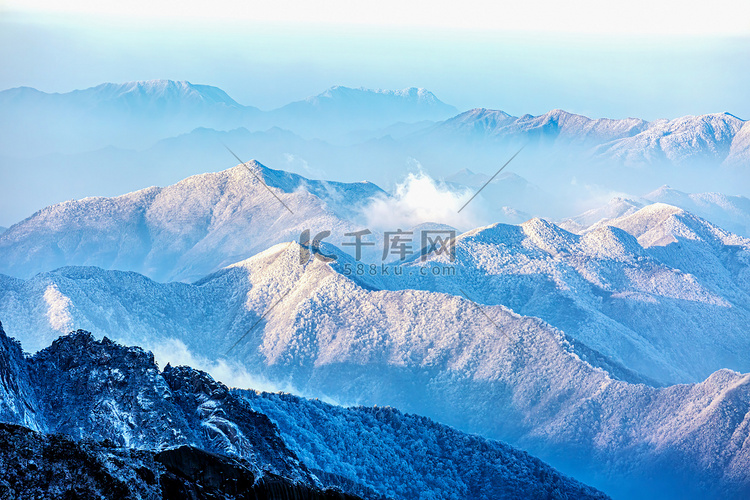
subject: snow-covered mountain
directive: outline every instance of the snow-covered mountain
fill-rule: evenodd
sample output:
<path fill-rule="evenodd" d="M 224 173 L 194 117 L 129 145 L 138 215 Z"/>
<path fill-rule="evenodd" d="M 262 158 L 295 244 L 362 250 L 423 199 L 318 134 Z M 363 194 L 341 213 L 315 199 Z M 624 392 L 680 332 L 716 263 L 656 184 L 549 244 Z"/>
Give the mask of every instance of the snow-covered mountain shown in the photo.
<path fill-rule="evenodd" d="M 557 109 L 538 116 L 527 115 L 516 117 L 500 111 L 481 108 L 470 110 L 438 124 L 428 132 L 442 137 L 463 138 L 475 141 L 501 141 L 521 144 L 528 142 L 582 147 L 591 150 L 594 157 L 618 161 L 628 165 L 647 164 L 664 161 L 675 164 L 689 163 L 707 160 L 719 164 L 729 157 L 736 136 L 738 143 L 734 148 L 733 156 L 741 154 L 744 132 L 740 133 L 746 121 L 728 113 L 688 116 L 670 120 L 664 119 L 648 122 L 638 118 L 616 119 L 594 119 Z"/>
<path fill-rule="evenodd" d="M 261 112 L 256 108 L 240 105 L 219 88 L 206 85 L 197 85 L 186 81 L 152 80 L 130 82 L 121 84 L 107 83 L 87 89 L 60 94 L 50 94 L 26 87 L 10 89 L 0 92 L 0 131 L 0 150 L 4 156 L 26 158 L 54 152 L 73 153 L 98 149 L 108 146 L 131 147 L 144 147 L 162 138 L 188 132 L 197 127 L 234 128 L 250 122 Z"/>
<path fill-rule="evenodd" d="M 289 128 L 306 136 L 321 138 L 332 138 L 360 130 L 371 130 L 380 129 L 400 122 L 407 123 L 442 120 L 454 115 L 458 111 L 454 107 L 442 102 L 431 92 L 423 88 L 408 88 L 401 90 L 376 90 L 338 86 L 334 86 L 320 94 L 290 104 L 270 112 L 267 118 L 269 124 Z"/>
<path fill-rule="evenodd" d="M 665 206 L 642 235 L 666 234 L 680 222 L 702 235 L 694 251 L 716 251 L 710 265 L 733 264 L 734 276 L 707 276 L 700 268 L 678 271 L 667 247 L 644 246 L 623 230 L 603 228 L 581 238 L 538 219 L 521 226 L 492 226 L 462 235 L 457 243 L 457 275 L 431 279 L 421 276 L 447 264 L 437 257 L 405 265 L 402 277 L 357 275 L 356 264 L 340 252 L 338 261 L 327 264 L 314 259 L 302 266 L 296 243 L 280 245 L 193 284 L 159 284 L 137 274 L 86 268 L 66 268 L 25 281 L 3 278 L 0 317 L 29 350 L 36 350 L 73 325 L 154 350 L 161 361 L 189 361 L 197 366 L 343 403 L 391 405 L 525 448 L 563 470 L 620 498 L 700 498 L 721 493 L 728 498 L 743 498 L 749 485 L 747 448 L 736 444 L 747 438 L 748 376 L 721 369 L 701 383 L 660 388 L 634 383 L 652 378 L 687 377 L 694 380 L 713 367 L 746 362 L 748 265 L 741 260 L 743 240 L 717 231 L 708 223 Z M 551 324 L 517 313 L 542 315 Z"/>
<path fill-rule="evenodd" d="M 750 240 L 728 232 L 679 208 L 659 203 L 654 203 L 633 214 L 608 222 L 609 226 L 621 228 L 637 238 L 640 245 L 644 247 L 651 256 L 673 268 L 681 270 L 712 293 L 721 295 L 736 308 L 745 305 L 750 289 Z"/>
<path fill-rule="evenodd" d="M 708 161 L 720 163 L 727 159 L 734 139 L 739 133 L 745 122 L 739 118 L 728 113 L 688 116 L 670 120 L 664 119 L 650 122 L 647 128 L 636 135 L 603 144 L 597 148 L 597 155 L 620 160 L 628 164 L 648 164 L 666 160 L 674 164 L 687 164 Z"/>
<path fill-rule="evenodd" d="M 28 482 L 37 472 L 64 462 L 63 470 L 75 468 L 61 456 L 50 453 L 43 441 L 60 441 L 74 452 L 78 446 L 91 463 L 115 461 L 120 467 L 106 467 L 135 488 L 145 481 L 127 481 L 129 467 L 152 470 L 150 485 L 161 475 L 161 488 L 175 487 L 162 476 L 173 472 L 184 481 L 197 474 L 207 488 L 232 485 L 224 476 L 237 477 L 236 469 L 241 469 L 246 488 L 261 491 L 276 485 L 276 498 L 355 498 L 324 489 L 330 486 L 374 500 L 415 498 L 414 493 L 426 498 L 588 498 L 608 498 L 599 492 L 562 475 L 544 463 L 508 445 L 465 434 L 422 417 L 404 415 L 391 408 L 365 408 L 343 409 L 286 395 L 231 391 L 207 374 L 186 366 L 158 368 L 151 354 L 136 347 L 124 347 L 108 340 L 96 341 L 88 332 L 78 331 L 54 341 L 52 345 L 29 358 L 23 358 L 19 346 L 7 338 L 0 327 L 0 358 L 11 362 L 0 365 L 4 404 L 19 408 L 23 414 L 4 412 L 1 420 L 53 434 L 44 436 L 5 425 L 0 426 L 0 465 L 23 459 L 39 462 L 22 479 Z M 314 422 L 318 424 L 314 450 L 304 447 L 305 455 L 297 455 L 287 443 L 300 447 L 300 435 L 281 434 L 277 422 L 303 430 Z M 21 433 L 26 439 L 25 457 L 18 457 L 7 441 L 18 442 Z M 285 489 L 300 490 L 298 495 L 281 496 Z M 343 441 L 358 445 L 347 452 L 341 445 Z M 16 391 L 19 380 L 30 392 Z M 383 474 L 385 464 L 394 474 Z M 390 459 L 387 465 L 380 461 L 386 456 Z M 259 494 L 248 498 L 267 498 Z"/>
<path fill-rule="evenodd" d="M 641 119 L 631 118 L 622 120 L 604 119 L 591 119 L 585 116 L 571 113 L 559 109 L 553 110 L 543 115 L 535 116 L 528 114 L 518 117 L 512 116 L 502 111 L 477 108 L 460 114 L 435 126 L 431 133 L 456 135 L 474 139 L 511 140 L 566 141 L 583 145 L 598 144 L 636 135 L 647 128 L 648 123 Z"/>
<path fill-rule="evenodd" d="M 610 220 L 631 214 L 639 210 L 648 203 L 641 200 L 636 200 L 619 197 L 614 197 L 606 205 L 588 210 L 579 215 L 559 222 L 558 226 L 568 231 L 580 234 L 596 225 L 605 225 Z"/>
<path fill-rule="evenodd" d="M 606 225 L 612 220 L 630 215 L 647 205 L 654 203 L 662 203 L 675 206 L 709 221 L 723 228 L 741 236 L 750 237 L 750 199 L 744 196 L 732 196 L 719 193 L 686 193 L 669 187 L 665 185 L 645 195 L 632 199 L 618 197 L 614 198 L 606 205 L 588 211 L 578 216 L 562 221 L 560 226 L 573 232 L 582 233 L 590 229 Z"/>
<path fill-rule="evenodd" d="M 110 146 L 143 149 L 162 139 L 186 133 L 201 127 L 226 131 L 241 127 L 257 130 L 279 126 L 310 137 L 335 139 L 355 131 L 375 131 L 401 122 L 410 123 L 442 120 L 458 112 L 426 89 L 380 90 L 357 89 L 335 86 L 320 94 L 270 111 L 261 111 L 257 108 L 240 104 L 219 88 L 185 81 L 150 80 L 121 83 L 105 83 L 91 88 L 63 93 L 46 93 L 32 88 L 22 87 L 0 91 L 0 155 L 12 158 L 35 158 L 42 154 L 59 153 L 66 154 L 86 152 Z"/>
<path fill-rule="evenodd" d="M 653 202 L 659 202 L 676 206 L 710 221 L 727 230 L 745 237 L 750 237 L 750 198 L 743 196 L 732 196 L 719 193 L 685 193 L 667 186 L 662 187 L 644 196 L 646 200 Z"/>
<path fill-rule="evenodd" d="M 303 230 L 329 230 L 336 234 L 359 229 L 350 221 L 357 208 L 373 196 L 384 194 L 377 186 L 367 182 L 351 184 L 310 180 L 296 175 L 270 169 L 254 161 L 225 171 L 194 176 L 166 188 L 153 187 L 114 198 L 90 198 L 66 202 L 43 209 L 0 235 L 0 247 L 4 257 L 0 265 L 0 272 L 21 277 L 67 265 L 93 265 L 105 268 L 137 271 L 158 280 L 184 280 L 197 279 L 213 271 L 259 252 L 280 241 L 298 240 Z"/>
<path fill-rule="evenodd" d="M 445 255 L 430 258 L 414 266 L 455 266 L 457 278 L 453 279 L 434 279 L 427 287 L 411 276 L 383 282 L 384 286 L 410 288 L 421 287 L 458 295 L 465 293 L 480 303 L 504 305 L 521 314 L 539 317 L 619 364 L 652 381 L 671 383 L 701 380 L 720 368 L 731 368 L 745 372 L 750 371 L 746 355 L 750 340 L 750 240 L 729 233 L 706 221 L 675 207 L 654 203 L 630 215 L 603 223 L 602 227 L 577 236 L 539 218 L 517 226 L 499 224 L 465 233 L 456 240 L 456 262 L 450 263 Z M 721 337 L 705 341 L 705 331 L 722 331 Z"/>

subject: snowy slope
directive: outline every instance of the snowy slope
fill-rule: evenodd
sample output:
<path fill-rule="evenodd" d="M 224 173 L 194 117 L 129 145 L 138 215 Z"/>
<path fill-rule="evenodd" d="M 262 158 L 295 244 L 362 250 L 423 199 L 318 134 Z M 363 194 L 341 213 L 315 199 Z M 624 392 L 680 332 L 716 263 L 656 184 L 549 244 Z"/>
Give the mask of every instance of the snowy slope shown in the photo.
<path fill-rule="evenodd" d="M 43 209 L 0 235 L 0 250 L 5 255 L 0 265 L 0 272 L 21 277 L 67 265 L 95 265 L 100 267 L 136 271 L 158 280 L 190 280 L 247 257 L 281 241 L 296 239 L 305 228 L 315 231 L 329 230 L 336 234 L 357 229 L 347 220 L 372 196 L 384 193 L 375 185 L 368 183 L 347 184 L 309 180 L 296 175 L 270 169 L 255 161 L 225 171 L 194 176 L 166 188 L 150 188 L 114 198 L 90 198 L 66 202 Z M 288 209 L 277 198 L 281 198 Z"/>
<path fill-rule="evenodd" d="M 727 490 L 727 498 L 742 498 L 748 483 L 748 449 L 730 444 L 746 438 L 748 377 L 722 370 L 703 383 L 658 389 L 624 381 L 655 368 L 631 353 L 647 354 L 667 375 L 707 369 L 728 341 L 741 341 L 735 334 L 705 336 L 725 326 L 692 329 L 655 347 L 646 332 L 628 331 L 594 308 L 587 309 L 553 286 L 595 289 L 586 279 L 610 278 L 602 287 L 622 287 L 615 278 L 632 273 L 634 290 L 619 300 L 641 314 L 630 314 L 638 320 L 660 314 L 676 314 L 673 303 L 684 304 L 692 320 L 699 321 L 698 313 L 719 317 L 720 300 L 698 279 L 661 265 L 624 231 L 602 229 L 594 240 L 574 236 L 539 220 L 526 225 L 486 228 L 461 236 L 459 255 L 472 245 L 488 247 L 473 257 L 490 271 L 509 265 L 502 255 L 509 244 L 519 251 L 517 272 L 561 261 L 547 286 L 514 287 L 537 308 L 562 296 L 561 307 L 580 308 L 596 326 L 609 319 L 615 341 L 608 342 L 589 334 L 611 352 L 600 352 L 584 339 L 585 329 L 564 333 L 537 319 L 519 315 L 500 305 L 483 305 L 496 297 L 479 295 L 487 281 L 459 274 L 461 288 L 456 295 L 410 289 L 383 289 L 394 285 L 391 277 L 344 277 L 345 254 L 333 266 L 314 260 L 302 267 L 296 244 L 278 246 L 193 285 L 156 283 L 133 273 L 72 268 L 40 275 L 28 281 L 3 280 L 0 316 L 30 350 L 38 348 L 59 333 L 52 324 L 83 326 L 101 335 L 154 348 L 159 360 L 185 361 L 233 376 L 235 384 L 253 386 L 255 381 L 345 403 L 391 405 L 523 447 L 564 471 L 620 497 L 664 498 L 663 487 L 671 498 L 700 497 Z M 689 342 L 705 353 L 705 359 L 690 358 Z M 565 254 L 576 247 L 579 254 L 578 269 Z M 513 273 L 497 280 L 513 283 Z M 747 352 L 735 344 L 730 352 Z M 464 299 L 462 291 L 480 304 Z"/>
<path fill-rule="evenodd" d="M 288 394 L 258 393 L 254 391 L 236 390 L 237 394 L 244 396 L 253 408 L 267 415 L 278 425 L 284 439 L 314 471 L 322 470 L 365 485 L 386 495 L 404 499 L 427 498 L 454 498 L 463 497 L 475 499 L 518 498 L 543 498 L 552 490 L 557 497 L 596 496 L 595 492 L 561 481 L 553 474 L 551 483 L 546 479 L 548 471 L 543 464 L 503 443 L 487 440 L 475 435 L 468 435 L 420 416 L 403 413 L 391 407 L 362 407 L 342 408 L 316 400 L 308 400 Z"/>
<path fill-rule="evenodd" d="M 612 226 L 621 228 L 636 237 L 651 256 L 672 267 L 687 273 L 713 293 L 718 293 L 735 306 L 744 307 L 750 295 L 750 240 L 725 231 L 707 221 L 676 207 L 656 202 L 635 213 L 606 223 Z"/>
<path fill-rule="evenodd" d="M 538 218 L 517 226 L 499 224 L 467 232 L 456 239 L 456 263 L 450 263 L 444 254 L 411 264 L 416 269 L 433 266 L 456 266 L 456 276 L 449 279 L 438 277 L 425 284 L 420 274 L 384 281 L 382 285 L 393 289 L 421 287 L 460 296 L 464 294 L 483 304 L 501 304 L 520 314 L 538 317 L 646 379 L 660 383 L 699 381 L 720 368 L 750 371 L 745 353 L 750 346 L 750 293 L 750 240 L 727 233 L 705 221 L 673 207 L 655 204 L 622 218 L 602 222 L 602 227 L 578 236 Z M 706 338 L 706 331 L 722 333 Z M 606 225 L 614 225 L 625 230 L 612 229 Z"/>

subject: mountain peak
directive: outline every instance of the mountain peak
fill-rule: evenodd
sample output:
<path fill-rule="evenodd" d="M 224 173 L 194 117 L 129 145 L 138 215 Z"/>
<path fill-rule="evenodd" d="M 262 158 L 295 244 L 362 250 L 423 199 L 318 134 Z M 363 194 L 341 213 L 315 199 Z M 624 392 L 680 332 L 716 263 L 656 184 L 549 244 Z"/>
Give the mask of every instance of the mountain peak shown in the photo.
<path fill-rule="evenodd" d="M 424 116 L 416 115 L 417 119 L 432 119 L 439 118 L 443 119 L 456 113 L 457 109 L 441 101 L 430 91 L 423 88 L 411 87 L 398 90 L 359 88 L 355 88 L 336 85 L 318 94 L 288 105 L 281 109 L 293 109 L 299 112 L 303 106 L 311 106 L 319 111 L 324 110 L 351 113 L 354 109 L 357 113 L 363 109 L 374 108 L 380 113 L 396 114 L 397 121 L 403 118 L 414 120 L 401 115 L 410 108 L 412 113 L 428 113 Z"/>
<path fill-rule="evenodd" d="M 147 189 L 112 198 L 99 197 L 62 203 L 45 208 L 0 235 L 0 247 L 4 257 L 0 262 L 0 273 L 24 276 L 69 265 L 93 265 L 109 269 L 136 271 L 158 280 L 194 280 L 248 257 L 277 243 L 299 238 L 300 232 L 306 228 L 321 232 L 325 228 L 341 233 L 354 230 L 351 220 L 359 214 L 359 207 L 376 195 L 386 194 L 372 183 L 343 183 L 313 180 L 291 173 L 269 168 L 254 160 L 223 171 L 194 175 L 167 187 Z M 49 253 L 54 246 L 46 243 L 63 239 L 77 242 L 54 254 Z"/>
<path fill-rule="evenodd" d="M 492 117 L 496 118 L 500 117 L 505 118 L 513 118 L 512 116 L 504 111 L 500 110 L 496 110 L 485 108 L 473 108 L 457 116 L 456 118 L 461 117 L 465 119 L 471 118 L 476 119 L 481 119 L 487 117 Z"/>
<path fill-rule="evenodd" d="M 593 255 L 598 257 L 617 258 L 627 257 L 633 255 L 641 256 L 645 253 L 643 249 L 639 244 L 636 238 L 624 230 L 614 226 L 602 225 L 584 234 L 579 241 L 579 246 L 585 251 L 587 255 Z"/>
<path fill-rule="evenodd" d="M 555 118 L 560 119 L 572 117 L 579 117 L 589 119 L 591 119 L 583 115 L 575 114 L 559 108 L 551 110 L 544 115 L 551 118 Z"/>
<path fill-rule="evenodd" d="M 337 85 L 334 85 L 325 91 L 307 99 L 313 99 L 322 97 L 331 98 L 346 98 L 359 95 L 365 95 L 370 94 L 375 95 L 390 96 L 404 99 L 435 103 L 440 102 L 434 94 L 425 88 L 410 87 L 402 89 L 391 90 L 387 89 L 371 89 L 364 87 L 355 88 Z"/>
<path fill-rule="evenodd" d="M 631 214 L 608 223 L 624 230 L 638 239 L 639 243 L 645 248 L 655 246 L 663 246 L 676 242 L 674 216 L 687 213 L 678 207 L 664 203 L 652 203 Z"/>
<path fill-rule="evenodd" d="M 84 90 L 72 92 L 79 95 L 90 94 L 104 100 L 117 100 L 138 101 L 146 99 L 158 101 L 177 102 L 199 102 L 207 104 L 221 104 L 235 108 L 244 108 L 222 90 L 214 86 L 194 84 L 185 80 L 178 81 L 159 79 L 157 80 L 143 80 L 120 83 L 106 83 Z"/>
<path fill-rule="evenodd" d="M 484 108 L 475 108 L 459 114 L 447 120 L 439 126 L 446 127 L 452 132 L 458 129 L 465 129 L 470 133 L 493 134 L 504 127 L 518 120 L 519 119 L 503 111 Z"/>
<path fill-rule="evenodd" d="M 148 368 L 156 368 L 153 354 L 138 347 L 127 347 L 113 342 L 106 337 L 99 341 L 90 332 L 79 329 L 56 339 L 50 346 L 34 354 L 34 360 L 54 360 L 54 365 L 68 369 L 89 363 L 97 364 L 102 360 L 110 360 L 113 356 L 125 359 L 130 364 L 138 364 Z"/>
<path fill-rule="evenodd" d="M 535 217 L 521 224 L 521 227 L 528 238 L 538 247 L 550 253 L 554 254 L 570 250 L 571 246 L 575 244 L 577 237 L 573 234 L 546 220 L 538 217 Z"/>
<path fill-rule="evenodd" d="M 653 199 L 659 199 L 665 196 L 667 196 L 673 193 L 683 195 L 685 194 L 681 192 L 672 188 L 669 185 L 665 184 L 650 192 L 642 197 L 648 200 Z"/>

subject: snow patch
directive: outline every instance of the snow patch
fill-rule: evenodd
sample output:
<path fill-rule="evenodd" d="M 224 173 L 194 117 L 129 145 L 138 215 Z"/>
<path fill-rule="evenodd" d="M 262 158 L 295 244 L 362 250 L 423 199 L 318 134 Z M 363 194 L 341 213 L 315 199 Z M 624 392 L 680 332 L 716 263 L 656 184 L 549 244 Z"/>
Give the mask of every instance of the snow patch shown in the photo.
<path fill-rule="evenodd" d="M 51 327 L 55 330 L 65 333 L 71 330 L 73 326 L 73 320 L 69 310 L 72 305 L 71 299 L 60 292 L 58 288 L 55 284 L 50 284 L 46 289 L 43 296 L 48 307 L 46 315 Z"/>

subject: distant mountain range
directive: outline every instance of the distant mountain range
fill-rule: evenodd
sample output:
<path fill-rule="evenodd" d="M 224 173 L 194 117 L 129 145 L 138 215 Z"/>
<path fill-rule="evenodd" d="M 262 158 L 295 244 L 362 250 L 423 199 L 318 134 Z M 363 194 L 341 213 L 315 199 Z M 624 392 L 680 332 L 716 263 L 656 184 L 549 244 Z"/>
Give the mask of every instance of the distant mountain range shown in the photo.
<path fill-rule="evenodd" d="M 414 122 L 444 119 L 456 113 L 456 109 L 443 103 L 427 90 L 411 88 L 400 91 L 357 89 L 336 86 L 316 96 L 267 112 L 237 103 L 219 88 L 182 81 L 152 80 L 119 84 L 107 83 L 87 89 L 60 94 L 50 94 L 26 87 L 0 91 L 0 108 L 3 112 L 0 121 L 0 155 L 23 158 L 52 153 L 79 153 L 109 146 L 142 149 L 162 139 L 188 132 L 200 127 L 227 130 L 243 127 L 262 129 L 279 126 L 316 138 L 330 138 L 350 131 L 379 129 L 400 122 Z"/>
<path fill-rule="evenodd" d="M 444 103 L 426 89 L 382 90 L 357 89 L 335 86 L 318 95 L 269 111 L 239 104 L 219 88 L 182 81 L 152 80 L 119 84 L 107 83 L 87 89 L 52 95 L 25 86 L 0 92 L 0 106 L 2 110 L 0 154 L 16 157 L 32 157 L 47 153 L 75 153 L 111 146 L 144 148 L 162 139 L 204 127 L 227 131 L 242 126 L 252 129 L 285 128 L 309 138 L 334 139 L 357 132 L 384 129 L 400 122 L 411 123 L 426 122 L 420 134 L 434 138 L 553 143 L 592 148 L 596 157 L 617 160 L 627 164 L 647 164 L 662 161 L 678 164 L 708 160 L 733 164 L 747 160 L 750 145 L 745 121 L 728 113 L 646 121 L 638 118 L 618 119 L 592 119 L 557 109 L 542 115 L 514 117 L 502 111 L 480 108 L 457 114 L 457 109 Z"/>
<path fill-rule="evenodd" d="M 456 114 L 457 109 L 440 101 L 434 94 L 423 88 L 411 88 L 400 90 L 383 90 L 355 89 L 339 86 L 335 86 L 322 93 L 304 100 L 291 103 L 268 114 L 265 125 L 285 127 L 308 137 L 328 138 L 376 129 L 381 129 L 399 123 L 430 121 L 438 121 Z"/>
<path fill-rule="evenodd" d="M 262 394 L 249 391 L 232 391 L 206 373 L 184 366 L 158 368 L 151 354 L 136 347 L 124 347 L 106 339 L 96 342 L 88 332 L 78 331 L 59 339 L 33 356 L 25 359 L 18 344 L 6 336 L 0 324 L 0 438 L 3 466 L 13 464 L 3 476 L 4 492 L 35 492 L 35 498 L 61 498 L 72 490 L 87 498 L 294 498 L 315 500 L 408 499 L 427 494 L 437 498 L 471 499 L 481 497 L 607 499 L 605 495 L 563 475 L 529 455 L 505 444 L 462 433 L 419 416 L 405 415 L 392 408 L 339 408 L 282 394 Z"/>
<path fill-rule="evenodd" d="M 728 113 L 683 117 L 671 120 L 663 119 L 650 122 L 637 118 L 617 119 L 594 119 L 557 109 L 540 116 L 525 115 L 521 117 L 514 117 L 502 111 L 473 109 L 432 127 L 429 133 L 451 138 L 462 138 L 472 141 L 514 141 L 518 143 L 536 143 L 575 146 L 592 150 L 593 157 L 604 160 L 616 160 L 627 165 L 647 165 L 660 162 L 675 164 L 710 162 L 738 163 L 741 157 L 747 154 L 745 142 L 746 131 L 742 131 L 746 121 Z"/>
<path fill-rule="evenodd" d="M 9 226 L 43 206 L 68 199 L 136 190 L 145 185 L 167 185 L 194 174 L 223 169 L 233 164 L 233 158 L 222 145 L 229 145 L 242 159 L 254 159 L 309 177 L 355 182 L 367 179 L 389 189 L 404 179 L 405 173 L 423 170 L 435 179 L 447 178 L 463 168 L 489 176 L 522 146 L 526 147 L 509 168 L 538 191 L 508 196 L 508 189 L 495 193 L 489 203 L 498 220 L 517 221 L 512 211 L 550 218 L 569 217 L 601 204 L 604 193 L 638 195 L 667 183 L 685 192 L 712 191 L 748 196 L 750 180 L 744 169 L 750 162 L 750 130 L 743 120 L 727 113 L 650 121 L 639 119 L 593 119 L 556 109 L 542 115 L 515 117 L 499 110 L 475 109 L 460 114 L 425 89 L 410 88 L 399 91 L 356 89 L 336 86 L 316 96 L 269 111 L 239 104 L 217 87 L 164 80 L 109 84 L 63 94 L 48 94 L 27 88 L 0 91 L 0 182 L 18 187 L 0 200 L 1 224 Z"/>
<path fill-rule="evenodd" d="M 25 86 L 0 92 L 0 107 L 3 111 L 0 121 L 0 151 L 4 155 L 23 158 L 52 153 L 76 153 L 93 150 L 108 146 L 141 147 L 152 143 L 156 140 L 186 132 L 201 126 L 220 128 L 241 126 L 261 112 L 255 108 L 242 106 L 217 87 L 165 80 L 156 80 L 117 84 L 107 83 L 88 89 L 59 94 L 48 94 Z"/>

